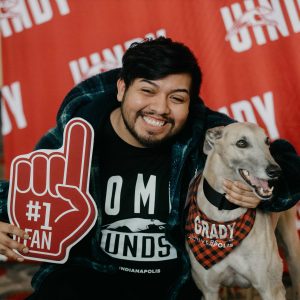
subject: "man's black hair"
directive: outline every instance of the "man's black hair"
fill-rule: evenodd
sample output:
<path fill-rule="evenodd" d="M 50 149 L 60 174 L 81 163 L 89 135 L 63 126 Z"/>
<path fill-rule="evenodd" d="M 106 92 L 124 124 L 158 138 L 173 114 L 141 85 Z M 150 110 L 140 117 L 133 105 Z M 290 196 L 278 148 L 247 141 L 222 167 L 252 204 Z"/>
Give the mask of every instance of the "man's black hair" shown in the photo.
<path fill-rule="evenodd" d="M 120 74 L 120 78 L 123 79 L 127 88 L 132 84 L 135 79 L 140 78 L 144 78 L 150 80 L 156 80 L 161 79 L 169 75 L 186 73 L 191 75 L 192 80 L 191 93 L 191 99 L 198 98 L 202 77 L 201 71 L 196 58 L 190 49 L 182 43 L 173 41 L 171 38 L 159 37 L 155 39 L 147 39 L 141 42 L 133 43 L 124 54 L 122 60 L 123 65 Z"/>

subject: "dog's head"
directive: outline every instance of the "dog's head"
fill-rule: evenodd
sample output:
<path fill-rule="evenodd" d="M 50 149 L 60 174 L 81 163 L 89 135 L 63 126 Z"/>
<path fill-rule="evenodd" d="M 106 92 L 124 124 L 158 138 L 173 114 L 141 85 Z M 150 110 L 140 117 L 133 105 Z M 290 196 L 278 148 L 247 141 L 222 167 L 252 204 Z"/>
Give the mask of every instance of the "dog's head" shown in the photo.
<path fill-rule="evenodd" d="M 271 198 L 273 189 L 269 185 L 269 181 L 278 179 L 281 171 L 279 166 L 272 157 L 269 150 L 270 142 L 263 129 L 254 123 L 244 122 L 230 124 L 224 127 L 217 127 L 207 130 L 204 146 L 204 153 L 208 155 L 208 159 L 211 158 L 210 163 L 214 162 L 219 175 L 230 180 L 241 180 L 251 187 L 257 196 L 261 199 L 266 200 Z"/>

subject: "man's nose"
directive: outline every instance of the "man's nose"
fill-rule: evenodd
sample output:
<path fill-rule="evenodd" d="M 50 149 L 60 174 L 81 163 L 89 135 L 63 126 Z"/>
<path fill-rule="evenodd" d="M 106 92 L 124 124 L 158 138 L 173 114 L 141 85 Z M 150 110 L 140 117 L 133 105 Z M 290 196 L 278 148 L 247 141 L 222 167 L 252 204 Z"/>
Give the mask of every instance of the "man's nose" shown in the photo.
<path fill-rule="evenodd" d="M 157 95 L 154 97 L 152 99 L 150 106 L 151 110 L 157 113 L 158 114 L 168 114 L 170 111 L 168 100 L 167 96 L 166 96 L 162 94 L 161 95 Z"/>

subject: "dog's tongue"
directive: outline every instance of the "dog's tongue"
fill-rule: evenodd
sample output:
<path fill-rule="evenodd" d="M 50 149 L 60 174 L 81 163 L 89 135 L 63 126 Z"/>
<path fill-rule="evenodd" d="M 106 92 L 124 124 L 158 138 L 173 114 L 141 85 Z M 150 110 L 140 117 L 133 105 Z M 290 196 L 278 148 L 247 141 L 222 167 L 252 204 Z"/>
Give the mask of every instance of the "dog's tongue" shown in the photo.
<path fill-rule="evenodd" d="M 268 190 L 269 188 L 268 181 L 266 180 L 260 179 L 256 177 L 253 177 L 251 174 L 250 178 L 251 184 L 256 186 L 257 187 L 261 187 L 265 190 Z"/>

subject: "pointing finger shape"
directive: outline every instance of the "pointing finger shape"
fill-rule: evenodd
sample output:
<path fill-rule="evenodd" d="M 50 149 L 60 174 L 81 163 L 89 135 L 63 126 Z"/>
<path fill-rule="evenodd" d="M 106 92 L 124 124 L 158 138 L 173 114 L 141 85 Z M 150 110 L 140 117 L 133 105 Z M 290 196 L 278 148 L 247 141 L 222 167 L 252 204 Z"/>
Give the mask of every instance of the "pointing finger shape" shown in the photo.
<path fill-rule="evenodd" d="M 88 122 L 83 119 L 79 118 L 73 118 L 66 126 L 64 138 L 64 151 L 66 159 L 66 164 L 64 178 L 64 184 L 77 187 L 81 190 L 86 190 L 89 188 L 87 187 L 90 168 L 90 162 L 92 154 L 92 143 L 94 135 L 93 130 L 91 126 Z"/>

